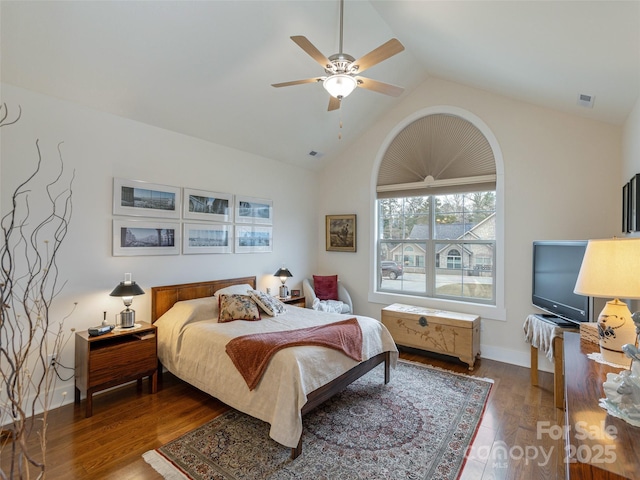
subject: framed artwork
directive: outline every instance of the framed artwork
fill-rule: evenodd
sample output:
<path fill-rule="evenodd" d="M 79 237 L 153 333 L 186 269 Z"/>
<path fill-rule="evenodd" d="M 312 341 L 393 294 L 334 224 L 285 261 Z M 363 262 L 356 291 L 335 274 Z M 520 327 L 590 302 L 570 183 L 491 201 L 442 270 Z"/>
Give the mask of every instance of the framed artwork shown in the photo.
<path fill-rule="evenodd" d="M 183 254 L 207 254 L 232 253 L 234 244 L 233 239 L 233 229 L 232 225 L 203 223 L 183 223 Z"/>
<path fill-rule="evenodd" d="M 629 192 L 630 190 L 630 183 L 628 183 L 623 186 L 622 193 L 622 232 L 627 233 L 631 231 L 630 226 L 630 214 L 629 210 L 630 196 Z"/>
<path fill-rule="evenodd" d="M 298 289 L 295 289 L 291 290 L 291 296 L 293 297 L 297 297 L 301 296 L 301 291 Z"/>
<path fill-rule="evenodd" d="M 273 204 L 272 200 L 249 197 L 236 195 L 235 208 L 235 223 L 246 223 L 271 225 L 273 220 Z"/>
<path fill-rule="evenodd" d="M 257 253 L 272 252 L 272 245 L 273 241 L 272 234 L 272 226 L 235 225 L 235 253 Z"/>
<path fill-rule="evenodd" d="M 629 231 L 634 232 L 640 230 L 640 202 L 638 196 L 640 193 L 640 187 L 638 184 L 640 181 L 640 174 L 636 174 L 631 179 L 629 183 L 629 203 L 628 207 L 629 215 Z"/>
<path fill-rule="evenodd" d="M 180 224 L 176 222 L 167 222 L 151 220 L 146 221 L 113 219 L 113 256 L 161 255 L 175 255 L 180 253 Z"/>
<path fill-rule="evenodd" d="M 233 195 L 225 193 L 211 192 L 200 190 L 183 188 L 183 218 L 186 219 L 223 222 L 233 222 Z"/>
<path fill-rule="evenodd" d="M 130 180 L 118 178 L 114 178 L 113 185 L 113 215 L 128 215 L 150 217 L 173 218 L 180 219 L 180 188 L 134 180 Z"/>
<path fill-rule="evenodd" d="M 345 215 L 326 215 L 326 251 L 356 252 L 357 239 L 356 222 L 356 214 L 349 214 Z"/>

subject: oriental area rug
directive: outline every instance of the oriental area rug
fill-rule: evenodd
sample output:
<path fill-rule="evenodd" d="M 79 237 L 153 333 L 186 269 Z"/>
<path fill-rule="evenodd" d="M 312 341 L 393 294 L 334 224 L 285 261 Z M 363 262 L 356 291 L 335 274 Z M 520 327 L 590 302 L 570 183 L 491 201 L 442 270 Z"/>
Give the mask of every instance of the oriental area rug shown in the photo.
<path fill-rule="evenodd" d="M 464 464 L 466 454 L 480 423 L 493 381 L 454 373 L 406 361 L 399 361 L 389 384 L 384 385 L 384 369 L 379 367 L 366 374 L 344 390 L 303 417 L 302 454 L 295 460 L 290 459 L 290 450 L 269 438 L 269 424 L 233 410 L 157 449 L 144 453 L 145 460 L 167 479 L 220 480 L 255 479 L 328 479 L 433 479 L 452 480 L 457 479 Z"/>

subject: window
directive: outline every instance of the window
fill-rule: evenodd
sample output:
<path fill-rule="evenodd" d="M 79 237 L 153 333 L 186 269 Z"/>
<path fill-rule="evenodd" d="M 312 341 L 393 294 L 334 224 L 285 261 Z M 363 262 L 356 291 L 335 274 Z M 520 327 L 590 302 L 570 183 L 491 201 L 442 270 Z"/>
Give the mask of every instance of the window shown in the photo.
<path fill-rule="evenodd" d="M 450 249 L 447 255 L 447 269 L 460 269 L 462 266 L 462 258 L 460 252 L 456 249 Z"/>
<path fill-rule="evenodd" d="M 411 116 L 390 135 L 380 151 L 376 182 L 375 216 L 376 234 L 372 258 L 374 267 L 373 298 L 383 301 L 385 294 L 420 297 L 430 300 L 425 303 L 441 308 L 451 301 L 460 302 L 460 311 L 480 312 L 478 304 L 485 304 L 480 309 L 495 318 L 504 319 L 503 245 L 503 182 L 497 171 L 502 172 L 502 156 L 497 141 L 486 124 L 472 113 L 454 107 L 441 106 L 427 108 Z M 380 267 L 391 260 L 397 265 L 392 276 L 388 267 Z"/>
<path fill-rule="evenodd" d="M 495 273 L 493 267 L 495 251 L 495 191 L 485 191 L 455 194 L 377 199 L 379 240 L 378 245 L 379 265 L 391 259 L 402 265 L 401 274 L 389 276 L 380 268 L 378 274 L 378 290 L 412 295 L 481 303 L 495 304 Z"/>

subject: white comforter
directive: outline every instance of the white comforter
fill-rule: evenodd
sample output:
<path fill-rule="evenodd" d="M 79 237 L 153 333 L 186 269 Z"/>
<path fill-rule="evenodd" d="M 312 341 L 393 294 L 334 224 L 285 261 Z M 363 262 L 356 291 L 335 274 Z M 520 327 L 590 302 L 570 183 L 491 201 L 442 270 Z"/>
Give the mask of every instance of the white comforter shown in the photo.
<path fill-rule="evenodd" d="M 359 363 L 340 352 L 320 346 L 306 346 L 285 348 L 275 354 L 256 389 L 251 392 L 225 351 L 225 346 L 231 338 L 248 334 L 297 329 L 329 323 L 354 317 L 354 315 L 333 314 L 289 306 L 286 313 L 275 317 L 263 316 L 262 321 L 235 321 L 221 324 L 210 320 L 202 320 L 170 310 L 154 323 L 158 328 L 158 356 L 163 365 L 171 372 L 183 380 L 229 405 L 252 416 L 271 424 L 270 437 L 288 447 L 296 447 L 302 431 L 301 407 L 307 402 L 307 394 L 336 378 Z M 398 354 L 393 339 L 383 324 L 373 318 L 356 316 L 363 332 L 362 361 L 386 351 L 392 352 L 391 365 L 394 369 Z"/>

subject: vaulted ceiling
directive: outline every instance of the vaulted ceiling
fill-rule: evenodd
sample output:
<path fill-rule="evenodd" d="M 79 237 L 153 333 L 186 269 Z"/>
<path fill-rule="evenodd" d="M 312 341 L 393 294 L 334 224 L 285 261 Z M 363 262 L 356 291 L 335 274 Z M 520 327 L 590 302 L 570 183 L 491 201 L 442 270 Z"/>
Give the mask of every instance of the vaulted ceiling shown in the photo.
<path fill-rule="evenodd" d="M 288 38 L 293 35 L 304 35 L 327 57 L 339 50 L 339 0 L 307 1 L 77 1 L 1 1 L 1 80 L 6 83 L 224 145 L 314 169 L 339 153 L 401 99 L 359 89 L 344 100 L 340 110 L 327 112 L 328 96 L 319 83 L 275 89 L 270 84 L 324 75 L 319 65 Z M 344 51 L 357 58 L 396 36 L 407 50 L 367 70 L 362 76 L 405 87 L 405 96 L 432 75 L 529 102 L 615 124 L 622 124 L 636 101 L 640 88 L 640 1 L 451 1 L 346 0 L 344 11 Z M 596 96 L 593 108 L 579 107 L 576 102 L 580 93 Z M 344 125 L 341 141 L 338 137 L 340 119 Z M 308 155 L 311 150 L 324 154 L 315 158 Z"/>

